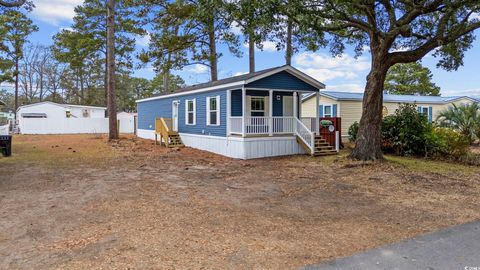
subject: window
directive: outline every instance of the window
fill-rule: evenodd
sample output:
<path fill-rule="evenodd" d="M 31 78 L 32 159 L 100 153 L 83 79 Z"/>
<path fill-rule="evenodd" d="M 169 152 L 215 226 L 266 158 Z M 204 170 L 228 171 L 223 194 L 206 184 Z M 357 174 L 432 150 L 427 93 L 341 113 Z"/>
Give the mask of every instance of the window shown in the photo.
<path fill-rule="evenodd" d="M 195 125 L 196 123 L 196 100 L 194 99 L 192 100 L 186 100 L 185 121 L 186 125 Z"/>
<path fill-rule="evenodd" d="M 220 103 L 220 96 L 215 96 L 217 97 L 207 97 L 207 125 L 220 125 L 220 109 L 219 111 Z"/>
<path fill-rule="evenodd" d="M 263 112 L 264 114 L 265 108 L 265 98 L 263 97 L 251 97 L 251 112 Z"/>
<path fill-rule="evenodd" d="M 323 109 L 324 107 L 323 117 L 332 117 L 333 113 L 332 112 L 332 105 L 324 105 Z"/>
<path fill-rule="evenodd" d="M 418 112 L 422 115 L 426 116 L 429 122 L 433 121 L 432 120 L 431 109 L 431 107 L 421 106 L 418 107 Z"/>

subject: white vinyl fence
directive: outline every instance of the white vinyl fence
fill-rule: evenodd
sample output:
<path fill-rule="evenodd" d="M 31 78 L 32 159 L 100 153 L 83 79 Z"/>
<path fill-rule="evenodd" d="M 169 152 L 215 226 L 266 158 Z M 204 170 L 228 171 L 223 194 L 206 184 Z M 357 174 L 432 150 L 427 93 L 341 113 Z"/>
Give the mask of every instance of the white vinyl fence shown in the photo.
<path fill-rule="evenodd" d="M 108 118 L 65 118 L 61 119 L 37 118 L 22 118 L 19 124 L 20 129 L 20 133 L 25 134 L 80 134 L 85 133 L 89 134 L 104 133 L 108 133 Z M 133 119 L 119 119 L 120 133 L 134 133 L 134 120 Z"/>

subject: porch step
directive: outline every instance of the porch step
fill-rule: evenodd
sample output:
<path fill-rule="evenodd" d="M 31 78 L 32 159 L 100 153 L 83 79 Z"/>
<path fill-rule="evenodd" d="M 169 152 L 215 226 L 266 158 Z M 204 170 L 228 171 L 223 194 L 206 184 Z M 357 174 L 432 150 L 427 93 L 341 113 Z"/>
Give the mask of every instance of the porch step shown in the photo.
<path fill-rule="evenodd" d="M 297 142 L 304 147 L 305 150 L 313 156 L 320 156 L 333 155 L 337 154 L 337 152 L 334 148 L 333 146 L 329 145 L 327 141 L 320 136 L 315 136 L 315 145 L 313 153 L 311 153 L 311 151 L 309 147 L 297 136 Z"/>
<path fill-rule="evenodd" d="M 337 151 L 335 150 L 329 150 L 327 151 L 317 151 L 319 152 L 315 151 L 313 155 L 314 156 L 320 156 L 335 155 L 337 154 Z"/>
<path fill-rule="evenodd" d="M 184 145 L 181 140 L 180 136 L 177 134 L 173 134 L 175 135 L 169 135 L 168 138 L 168 143 L 167 147 L 183 147 Z"/>
<path fill-rule="evenodd" d="M 164 118 L 157 118 L 155 121 L 155 138 L 157 141 L 157 135 L 161 136 L 160 137 L 160 144 L 164 142 L 166 147 L 170 148 L 177 147 L 184 147 L 184 145 L 178 133 L 172 130 L 171 129 L 172 123 L 172 119 Z"/>

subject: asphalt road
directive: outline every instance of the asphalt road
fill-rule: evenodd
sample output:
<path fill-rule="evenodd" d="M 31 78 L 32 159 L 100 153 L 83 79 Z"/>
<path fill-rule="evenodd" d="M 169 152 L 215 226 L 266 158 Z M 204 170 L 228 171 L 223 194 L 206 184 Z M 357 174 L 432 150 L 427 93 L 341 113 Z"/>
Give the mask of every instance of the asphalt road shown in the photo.
<path fill-rule="evenodd" d="M 424 270 L 480 270 L 480 221 L 474 222 L 452 227 L 447 229 L 413 238 L 405 241 L 360 253 L 354 255 L 322 264 L 308 266 L 300 269 L 305 270 Z"/>

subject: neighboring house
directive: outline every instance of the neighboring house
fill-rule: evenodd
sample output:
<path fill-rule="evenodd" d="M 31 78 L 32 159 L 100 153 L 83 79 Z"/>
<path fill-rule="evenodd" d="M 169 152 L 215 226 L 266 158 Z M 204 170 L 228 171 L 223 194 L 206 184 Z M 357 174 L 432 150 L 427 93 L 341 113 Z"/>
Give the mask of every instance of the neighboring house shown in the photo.
<path fill-rule="evenodd" d="M 360 120 L 362 113 L 362 109 L 363 93 L 324 91 L 320 91 L 320 100 L 318 110 L 321 117 L 341 117 L 342 121 L 342 138 L 348 137 L 348 129 L 353 123 Z M 394 114 L 399 105 L 403 103 L 416 104 L 419 112 L 427 115 L 429 121 L 434 121 L 440 112 L 453 104 L 459 105 L 472 103 L 478 101 L 474 98 L 466 96 L 445 97 L 437 96 L 396 95 L 390 94 L 384 94 L 383 99 L 383 111 L 384 115 L 389 115 Z M 314 117 L 317 109 L 315 99 L 313 95 L 304 95 L 302 99 L 302 117 Z"/>
<path fill-rule="evenodd" d="M 143 138 L 154 139 L 156 118 L 168 118 L 173 120 L 170 128 L 178 132 L 183 143 L 187 146 L 212 152 L 231 157 L 244 159 L 307 153 L 315 154 L 316 135 L 319 130 L 311 130 L 303 124 L 299 118 L 301 114 L 300 97 L 304 94 L 310 94 L 319 97 L 319 92 L 325 85 L 294 68 L 290 66 L 282 66 L 212 82 L 188 87 L 173 93 L 155 97 L 137 100 L 138 122 L 138 136 Z M 317 113 L 313 112 L 313 117 L 318 121 Z"/>
<path fill-rule="evenodd" d="M 106 107 L 98 107 L 82 105 L 60 104 L 48 101 L 42 102 L 20 106 L 17 110 L 17 113 L 19 121 L 24 118 L 48 118 L 52 119 L 77 118 L 105 118 Z"/>
<path fill-rule="evenodd" d="M 14 112 L 10 110 L 6 109 L 7 110 L 0 110 L 0 118 L 5 119 L 12 121 L 14 120 L 15 116 Z"/>
<path fill-rule="evenodd" d="M 62 104 L 46 101 L 42 102 L 20 106 L 17 110 L 17 117 L 20 133 L 27 134 L 43 134 L 88 133 L 104 133 L 108 128 L 108 122 L 105 117 L 106 107 L 87 106 L 83 105 Z"/>

